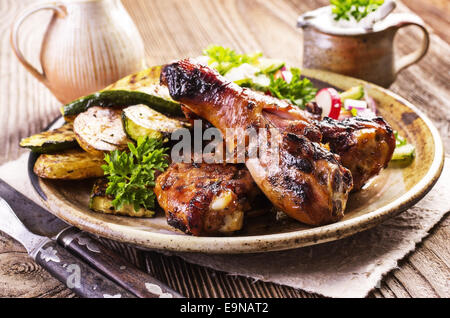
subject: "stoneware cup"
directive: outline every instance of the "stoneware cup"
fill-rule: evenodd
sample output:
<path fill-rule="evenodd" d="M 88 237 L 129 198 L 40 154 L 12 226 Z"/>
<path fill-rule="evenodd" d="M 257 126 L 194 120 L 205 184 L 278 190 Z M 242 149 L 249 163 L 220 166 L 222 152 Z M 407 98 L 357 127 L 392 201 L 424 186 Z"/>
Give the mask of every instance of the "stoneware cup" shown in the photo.
<path fill-rule="evenodd" d="M 391 85 L 400 71 L 417 62 L 426 54 L 429 46 L 429 35 L 421 19 L 416 15 L 404 13 L 394 13 L 387 16 L 379 28 L 372 30 L 363 30 L 359 32 L 347 32 L 341 28 L 335 31 L 329 29 L 325 30 L 316 24 L 309 23 L 307 15 L 300 16 L 297 26 L 303 29 L 303 67 L 308 68 L 326 70 L 362 79 L 386 87 Z M 395 57 L 394 52 L 394 41 L 397 31 L 402 28 L 410 25 L 417 26 L 423 33 L 422 41 L 417 43 L 418 48 L 414 52 L 402 57 Z"/>
<path fill-rule="evenodd" d="M 29 72 L 50 89 L 56 98 L 64 104 L 77 98 L 99 90 L 127 75 L 142 69 L 145 65 L 145 55 L 143 41 L 133 21 L 119 0 L 62 0 L 55 3 L 41 4 L 28 8 L 17 17 L 11 28 L 11 45 L 17 57 Z M 42 10 L 50 10 L 54 12 L 43 39 L 40 55 L 42 72 L 29 63 L 22 53 L 19 47 L 19 29 L 22 23 L 31 15 Z"/>

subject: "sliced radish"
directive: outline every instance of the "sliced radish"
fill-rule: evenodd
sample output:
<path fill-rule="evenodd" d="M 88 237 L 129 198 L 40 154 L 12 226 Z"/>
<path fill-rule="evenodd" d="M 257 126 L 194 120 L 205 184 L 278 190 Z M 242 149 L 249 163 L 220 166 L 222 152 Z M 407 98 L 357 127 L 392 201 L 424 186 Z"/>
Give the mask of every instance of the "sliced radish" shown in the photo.
<path fill-rule="evenodd" d="M 318 106 L 322 108 L 322 118 L 329 117 L 334 119 L 338 119 L 341 109 L 341 101 L 339 93 L 333 88 L 323 88 L 315 95 L 315 100 Z"/>
<path fill-rule="evenodd" d="M 282 68 L 276 72 L 275 71 L 274 78 L 275 80 L 279 78 L 280 78 L 289 83 L 291 82 L 293 76 L 291 72 L 284 67 Z"/>
<path fill-rule="evenodd" d="M 283 73 L 282 70 L 277 70 L 279 71 L 275 72 L 274 76 L 273 76 L 275 80 L 279 78 L 283 79 L 284 80 L 283 74 L 281 73 Z"/>
<path fill-rule="evenodd" d="M 285 70 L 283 71 L 282 69 L 281 75 L 284 80 L 288 83 L 290 83 L 293 77 L 292 73 L 290 72 L 292 71 Z"/>

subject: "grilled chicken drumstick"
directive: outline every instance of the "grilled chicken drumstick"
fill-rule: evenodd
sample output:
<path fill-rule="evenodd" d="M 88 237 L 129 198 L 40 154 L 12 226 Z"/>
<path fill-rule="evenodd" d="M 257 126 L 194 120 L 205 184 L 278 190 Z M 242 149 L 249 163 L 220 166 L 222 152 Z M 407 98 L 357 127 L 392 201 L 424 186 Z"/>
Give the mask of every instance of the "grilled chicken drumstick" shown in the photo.
<path fill-rule="evenodd" d="M 303 132 L 298 132 L 296 127 L 299 120 L 309 120 L 309 122 L 320 130 L 321 142 L 329 145 L 330 151 L 338 155 L 343 166 L 351 171 L 353 179 L 353 191 L 360 190 L 368 180 L 377 175 L 381 170 L 387 166 L 391 159 L 395 148 L 395 137 L 392 129 L 386 121 L 380 117 L 370 118 L 354 117 L 345 119 L 341 121 L 335 120 L 327 117 L 323 120 L 317 119 L 317 114 L 309 113 L 314 110 L 314 103 L 309 103 L 310 106 L 303 110 L 297 110 L 299 114 L 297 120 L 280 118 L 275 116 L 272 122 L 275 126 L 283 131 L 302 136 Z"/>
<path fill-rule="evenodd" d="M 320 145 L 321 134 L 319 129 L 310 123 L 310 118 L 303 118 L 296 108 L 285 102 L 272 97 L 263 95 L 230 82 L 211 69 L 186 59 L 163 67 L 161 75 L 161 83 L 168 86 L 171 97 L 182 103 L 197 115 L 207 120 L 225 135 L 227 128 L 276 128 L 276 122 L 285 119 L 296 120 L 295 124 L 296 134 L 281 131 L 278 138 L 281 142 L 279 146 L 279 156 L 265 156 L 247 159 L 246 165 L 255 182 L 274 205 L 292 217 L 307 224 L 318 225 L 334 222 L 342 218 L 352 183 L 351 173 L 339 163 L 338 158 Z M 272 149 L 269 143 L 267 149 Z M 271 140 L 269 135 L 267 143 Z"/>
<path fill-rule="evenodd" d="M 253 200 L 260 192 L 245 166 L 232 164 L 208 164 L 172 163 L 164 173 L 158 176 L 154 190 L 159 204 L 165 211 L 169 225 L 179 229 L 188 234 L 197 235 L 227 234 L 242 229 L 244 213 L 250 209 Z"/>
<path fill-rule="evenodd" d="M 381 117 L 377 117 L 370 119 L 358 117 L 353 117 L 340 121 L 328 118 L 321 120 L 321 110 L 315 102 L 309 102 L 306 106 L 305 110 L 297 109 L 289 111 L 288 116 L 283 115 L 284 109 L 279 110 L 275 109 L 263 109 L 264 117 L 270 121 L 273 125 L 282 131 L 301 136 L 305 135 L 304 122 L 306 121 L 320 130 L 310 129 L 305 132 L 309 139 L 315 141 L 320 141 L 325 144 L 328 144 L 331 152 L 339 155 L 341 164 L 351 171 L 354 185 L 352 191 L 358 191 L 366 184 L 368 180 L 380 173 L 381 169 L 386 167 L 390 161 L 395 148 L 395 137 L 392 129 L 388 123 Z M 196 115 L 190 110 L 183 106 L 183 110 L 187 118 L 195 118 Z"/>

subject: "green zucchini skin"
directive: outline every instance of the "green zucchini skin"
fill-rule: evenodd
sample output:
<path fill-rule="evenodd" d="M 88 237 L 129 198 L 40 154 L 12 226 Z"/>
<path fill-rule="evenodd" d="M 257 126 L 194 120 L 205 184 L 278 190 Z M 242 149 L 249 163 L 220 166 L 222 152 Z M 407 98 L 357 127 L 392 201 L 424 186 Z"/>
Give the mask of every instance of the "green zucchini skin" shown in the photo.
<path fill-rule="evenodd" d="M 36 153 L 45 154 L 52 153 L 64 150 L 75 148 L 79 146 L 76 140 L 75 135 L 72 124 L 66 123 L 61 127 L 57 129 L 36 134 L 29 137 L 25 138 L 20 141 L 20 147 L 27 148 Z"/>
<path fill-rule="evenodd" d="M 20 146 L 22 147 L 30 149 L 32 152 L 40 154 L 48 154 L 57 152 L 70 149 L 76 148 L 79 146 L 76 140 L 75 141 L 69 142 L 47 142 L 43 144 L 40 146 Z"/>
<path fill-rule="evenodd" d="M 162 133 L 158 131 L 151 131 L 147 129 L 144 129 L 138 125 L 128 118 L 123 111 L 122 116 L 122 123 L 127 137 L 135 141 L 141 136 L 149 136 L 149 138 L 151 138 L 160 139 L 164 137 L 163 133 Z"/>
<path fill-rule="evenodd" d="M 113 107 L 125 107 L 140 104 L 144 104 L 159 112 L 173 116 L 183 116 L 181 109 L 181 105 L 177 102 L 171 99 L 168 89 L 164 86 L 159 85 L 162 66 L 154 66 L 152 67 L 127 76 L 110 85 L 103 90 L 78 99 L 62 107 L 62 113 L 66 119 L 70 120 L 76 115 L 87 110 L 90 106 Z"/>
<path fill-rule="evenodd" d="M 83 97 L 63 106 L 63 116 L 68 117 L 73 116 L 85 111 L 92 106 L 111 107 L 123 107 L 140 104 L 144 104 L 159 112 L 174 116 L 183 116 L 180 104 L 174 101 L 163 98 L 155 95 L 151 95 L 143 92 L 118 89 L 116 90 L 110 90 L 102 91 Z"/>
<path fill-rule="evenodd" d="M 124 205 L 119 209 L 115 209 L 112 204 L 112 198 L 106 194 L 106 190 L 108 185 L 108 182 L 106 178 L 100 178 L 95 182 L 92 190 L 90 199 L 89 203 L 89 207 L 92 211 L 108 214 L 121 215 L 133 217 L 152 217 L 155 215 L 155 211 L 147 210 L 141 207 L 137 212 L 131 204 Z"/>
<path fill-rule="evenodd" d="M 163 139 L 167 142 L 170 138 L 170 134 L 179 129 L 183 128 L 186 124 L 176 119 L 166 117 L 145 105 L 133 105 L 123 110 L 122 115 L 122 123 L 125 132 L 130 139 L 137 141 L 139 137 L 143 137 L 147 136 L 150 138 Z"/>

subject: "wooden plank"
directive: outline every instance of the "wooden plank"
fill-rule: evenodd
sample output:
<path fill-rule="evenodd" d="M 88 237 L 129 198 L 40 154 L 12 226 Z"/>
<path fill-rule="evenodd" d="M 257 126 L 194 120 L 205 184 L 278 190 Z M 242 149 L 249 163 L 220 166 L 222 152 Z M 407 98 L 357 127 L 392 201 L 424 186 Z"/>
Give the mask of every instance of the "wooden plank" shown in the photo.
<path fill-rule="evenodd" d="M 21 245 L 0 232 L 0 297 L 44 297 L 48 298 L 71 297 L 76 296 L 63 285 L 29 257 L 24 249 Z"/>
<path fill-rule="evenodd" d="M 450 248 L 449 244 L 442 244 L 442 242 L 450 242 L 450 217 L 448 216 L 436 227 L 431 236 L 424 241 L 423 246 L 430 250 L 436 256 L 441 260 L 443 264 L 450 268 Z"/>
<path fill-rule="evenodd" d="M 403 3 L 411 9 L 411 10 L 420 15 L 423 20 L 435 30 L 436 34 L 449 44 L 450 42 L 450 33 L 447 31 L 450 30 L 450 1 L 446 0 L 408 0 Z"/>

